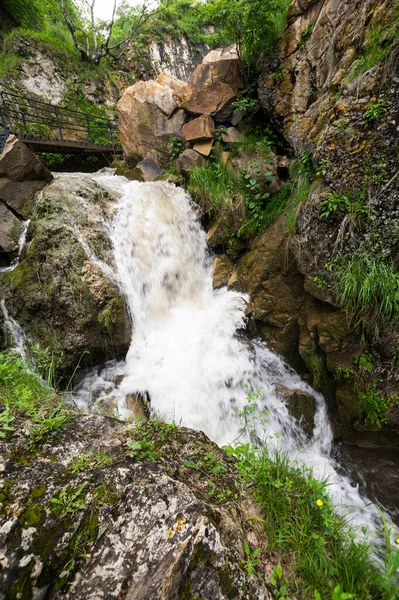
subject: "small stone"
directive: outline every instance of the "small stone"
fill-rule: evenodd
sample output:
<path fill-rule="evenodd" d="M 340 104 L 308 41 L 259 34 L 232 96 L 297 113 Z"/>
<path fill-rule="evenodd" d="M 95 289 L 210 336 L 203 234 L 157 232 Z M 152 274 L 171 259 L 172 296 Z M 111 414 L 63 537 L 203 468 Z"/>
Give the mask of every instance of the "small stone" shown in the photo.
<path fill-rule="evenodd" d="M 177 172 L 184 175 L 188 173 L 197 167 L 201 167 L 205 165 L 205 161 L 204 157 L 193 149 L 186 149 L 182 154 L 176 161 L 176 168 Z"/>
<path fill-rule="evenodd" d="M 208 140 L 210 141 L 202 141 L 198 142 L 193 146 L 193 150 L 199 153 L 204 156 L 209 156 L 213 146 L 213 140 Z"/>
<path fill-rule="evenodd" d="M 225 143 L 240 143 L 242 139 L 242 135 L 235 127 L 231 127 L 226 130 L 226 132 L 222 133 L 222 138 Z"/>

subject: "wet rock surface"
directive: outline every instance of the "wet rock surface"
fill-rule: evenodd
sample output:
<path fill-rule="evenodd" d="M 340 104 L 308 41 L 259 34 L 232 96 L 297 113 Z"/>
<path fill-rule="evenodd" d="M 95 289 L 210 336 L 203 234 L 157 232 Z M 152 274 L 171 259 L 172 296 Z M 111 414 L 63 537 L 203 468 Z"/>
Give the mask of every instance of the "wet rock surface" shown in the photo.
<path fill-rule="evenodd" d="M 116 201 L 92 181 L 91 176 L 78 175 L 56 180 L 44 190 L 38 203 L 27 232 L 27 242 L 17 267 L 11 271 L 3 273 L 0 279 L 0 297 L 4 298 L 10 315 L 18 321 L 24 329 L 31 343 L 38 344 L 52 352 L 66 373 L 72 373 L 78 364 L 84 365 L 97 364 L 127 351 L 130 341 L 130 325 L 125 309 L 125 303 L 115 281 L 112 248 L 103 226 L 104 222 L 110 220 Z"/>
<path fill-rule="evenodd" d="M 34 448 L 30 447 L 27 432 L 28 421 L 18 423 L 18 432 L 1 441 L 1 564 L 0 579 L 5 598 L 17 598 L 23 589 L 26 597 L 39 598 L 45 597 L 96 600 L 100 598 L 158 599 L 197 598 L 225 600 L 233 598 L 250 600 L 254 598 L 265 600 L 271 597 L 261 578 L 248 574 L 241 564 L 244 557 L 244 541 L 247 537 L 261 545 L 261 534 L 250 530 L 245 520 L 254 507 L 240 494 L 237 502 L 211 496 L 208 478 L 184 465 L 188 462 L 203 460 L 211 455 L 223 465 L 224 472 L 217 483 L 236 490 L 234 463 L 202 433 L 156 423 L 151 428 L 156 449 L 156 461 L 130 457 L 127 443 L 136 437 L 134 426 L 104 417 L 74 413 L 65 432 L 61 431 Z M 88 456 L 92 462 L 80 470 L 76 465 L 77 456 Z M 107 464 L 93 466 L 93 456 L 107 456 Z"/>

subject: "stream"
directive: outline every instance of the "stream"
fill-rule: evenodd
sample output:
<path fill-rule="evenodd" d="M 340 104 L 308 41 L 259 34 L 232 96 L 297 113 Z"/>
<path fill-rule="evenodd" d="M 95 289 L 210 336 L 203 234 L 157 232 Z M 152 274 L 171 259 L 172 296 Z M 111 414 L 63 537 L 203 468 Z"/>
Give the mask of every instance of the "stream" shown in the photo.
<path fill-rule="evenodd" d="M 224 288 L 213 290 L 211 273 L 213 260 L 208 251 L 206 235 L 200 224 L 196 207 L 186 192 L 168 182 L 140 183 L 106 173 L 92 175 L 97 183 L 117 199 L 118 205 L 112 222 L 103 224 L 113 244 L 115 268 L 98 261 L 85 240 L 79 240 L 90 259 L 116 281 L 124 293 L 133 324 L 133 337 L 125 360 L 115 360 L 86 374 L 74 391 L 74 403 L 83 411 L 95 411 L 104 399 L 112 402 L 120 419 L 132 416 L 125 399 L 129 394 L 149 395 L 152 414 L 204 432 L 219 445 L 249 441 L 240 413 L 246 410 L 249 396 L 257 411 L 256 436 L 270 446 L 287 453 L 291 459 L 312 468 L 317 479 L 328 479 L 330 492 L 338 512 L 347 513 L 352 526 L 361 534 L 378 540 L 381 521 L 379 511 L 365 494 L 378 498 L 378 493 L 350 468 L 343 469 L 335 457 L 341 455 L 343 464 L 350 461 L 348 453 L 335 451 L 324 398 L 307 384 L 260 340 L 247 340 L 245 333 L 247 296 Z M 289 412 L 285 400 L 276 390 L 276 384 L 310 393 L 316 401 L 315 425 L 310 439 Z M 16 337 L 15 343 L 23 349 L 23 339 L 15 321 L 10 318 L 4 301 L 1 306 L 9 332 Z M 68 186 L 68 175 L 58 175 L 58 180 L 63 179 Z M 391 516 L 399 516 L 391 509 Z"/>

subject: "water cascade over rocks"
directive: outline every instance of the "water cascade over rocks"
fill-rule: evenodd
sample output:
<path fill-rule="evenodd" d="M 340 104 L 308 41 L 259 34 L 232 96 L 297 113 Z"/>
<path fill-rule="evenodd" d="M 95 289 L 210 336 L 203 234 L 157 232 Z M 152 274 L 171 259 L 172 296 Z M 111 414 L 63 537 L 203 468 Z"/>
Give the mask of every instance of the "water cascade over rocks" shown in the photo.
<path fill-rule="evenodd" d="M 88 374 L 77 387 L 75 397 L 78 407 L 93 411 L 93 399 L 112 398 L 121 417 L 130 415 L 125 398 L 130 394 L 147 393 L 151 400 L 151 409 L 154 414 L 192 428 L 202 430 L 219 445 L 247 440 L 247 433 L 238 414 L 247 404 L 250 393 L 260 412 L 267 413 L 266 433 L 259 417 L 257 435 L 270 446 L 279 448 L 313 469 L 316 477 L 329 479 L 329 488 L 338 510 L 350 514 L 351 524 L 372 534 L 380 527 L 378 509 L 362 496 L 346 477 L 338 473 L 339 467 L 331 456 L 333 439 L 323 397 L 312 390 L 279 358 L 258 341 L 250 342 L 239 333 L 245 326 L 246 296 L 226 289 L 213 290 L 211 274 L 212 260 L 207 251 L 206 236 L 198 220 L 195 207 L 188 194 L 168 182 L 140 183 L 109 175 L 96 175 L 96 182 L 118 198 L 119 204 L 110 231 L 120 284 L 125 294 L 134 325 L 131 345 L 125 361 L 114 361 Z M 313 434 L 310 440 L 289 412 L 284 400 L 276 391 L 276 384 L 310 393 L 315 397 L 317 407 Z"/>

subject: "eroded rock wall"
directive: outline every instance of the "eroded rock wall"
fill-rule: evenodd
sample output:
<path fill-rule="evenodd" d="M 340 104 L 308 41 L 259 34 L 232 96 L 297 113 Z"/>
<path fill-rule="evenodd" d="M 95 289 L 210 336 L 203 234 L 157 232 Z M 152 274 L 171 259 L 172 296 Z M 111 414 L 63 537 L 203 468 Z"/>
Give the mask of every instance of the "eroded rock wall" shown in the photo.
<path fill-rule="evenodd" d="M 259 81 L 259 97 L 264 110 L 292 147 L 296 157 L 308 152 L 317 173 L 307 201 L 299 205 L 296 215 L 296 231 L 288 235 L 281 224 L 275 223 L 253 245 L 250 252 L 242 258 L 230 280 L 230 285 L 247 291 L 251 294 L 250 314 L 253 327 L 297 368 L 304 364 L 312 376 L 313 382 L 326 395 L 337 435 L 356 443 L 373 445 L 386 444 L 398 447 L 396 405 L 399 392 L 399 372 L 396 355 L 399 338 L 399 330 L 395 319 L 376 333 L 355 329 L 341 303 L 334 272 L 334 258 L 366 250 L 399 270 L 397 227 L 399 205 L 398 156 L 399 96 L 398 4 L 393 1 L 300 0 L 291 3 L 287 28 L 275 52 L 263 60 L 263 71 Z M 359 397 L 363 390 L 376 390 L 376 402 L 392 399 L 386 421 L 380 428 L 369 423 Z M 335 195 L 348 197 L 348 213 L 332 210 L 327 216 L 322 214 L 323 201 Z M 360 356 L 372 357 L 366 369 L 358 368 Z"/>

